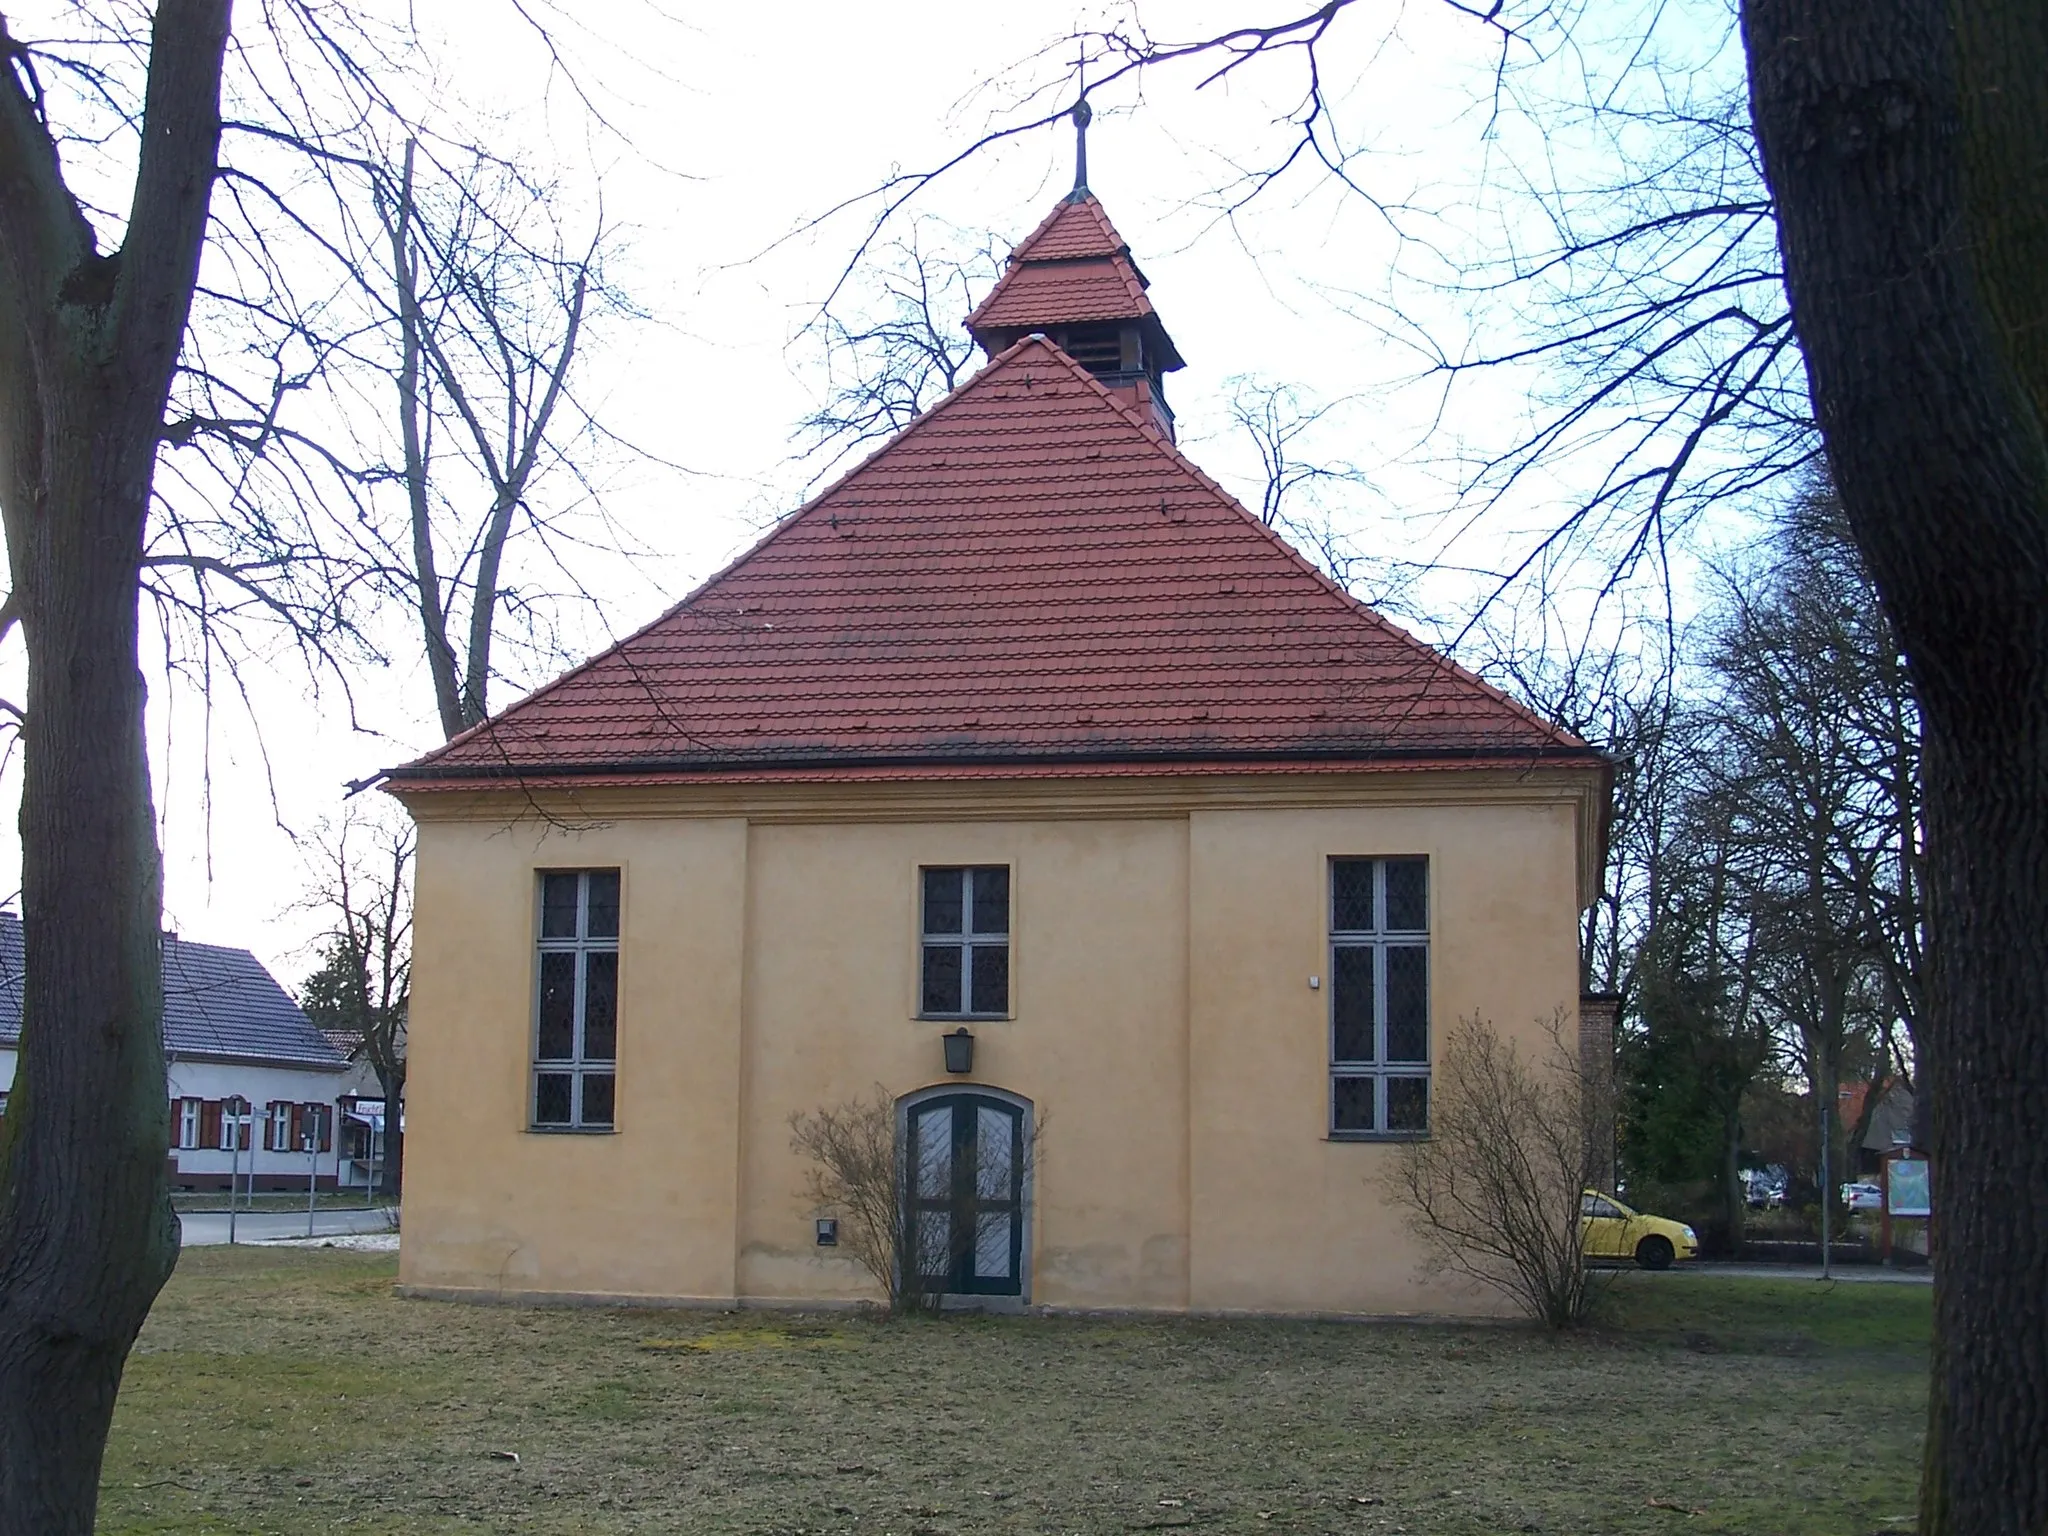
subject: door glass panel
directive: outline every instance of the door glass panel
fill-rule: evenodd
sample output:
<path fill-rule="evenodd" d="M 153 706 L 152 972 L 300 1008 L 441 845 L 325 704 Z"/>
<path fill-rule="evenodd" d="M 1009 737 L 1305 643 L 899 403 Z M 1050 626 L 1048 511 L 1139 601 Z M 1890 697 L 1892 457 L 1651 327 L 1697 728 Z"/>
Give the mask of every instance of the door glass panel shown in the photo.
<path fill-rule="evenodd" d="M 1376 1129 L 1374 1102 L 1374 1078 L 1339 1077 L 1333 1080 L 1333 1131 L 1369 1132 Z"/>
<path fill-rule="evenodd" d="M 612 1062 L 615 1058 L 616 1014 L 618 955 L 612 952 L 596 952 L 586 955 L 586 980 L 583 1060 Z"/>
<path fill-rule="evenodd" d="M 979 1014 L 1004 1014 L 1008 1012 L 1008 986 L 1009 954 L 1007 945 L 975 945 L 972 952 L 972 967 L 970 1011 Z"/>
<path fill-rule="evenodd" d="M 1010 1113 L 987 1105 L 977 1106 L 976 1195 L 978 1199 L 1008 1201 L 1015 1196 L 1014 1161 L 1014 1118 Z"/>
<path fill-rule="evenodd" d="M 574 1007 L 576 956 L 573 952 L 546 952 L 540 956 L 540 990 L 537 1058 L 543 1060 L 570 1060 L 574 1053 Z"/>
<path fill-rule="evenodd" d="M 1340 1063 L 1368 1063 L 1374 1061 L 1374 950 L 1363 947 L 1338 947 L 1333 953 L 1333 1061 Z"/>
<path fill-rule="evenodd" d="M 1009 870 L 1005 867 L 988 867 L 975 870 L 973 877 L 973 931 L 979 934 L 1007 934 L 1009 930 Z"/>
<path fill-rule="evenodd" d="M 1394 859 L 1385 861 L 1386 930 L 1401 932 L 1421 932 L 1427 929 L 1427 861 L 1420 859 Z"/>
<path fill-rule="evenodd" d="M 928 1014 L 954 1014 L 962 1011 L 962 947 L 955 945 L 927 944 L 923 950 L 923 966 L 921 1011 Z"/>
<path fill-rule="evenodd" d="M 923 932 L 927 934 L 954 934 L 963 932 L 963 869 L 928 869 L 924 870 L 924 891 Z"/>
<path fill-rule="evenodd" d="M 1427 1130 L 1428 1079 L 1419 1077 L 1394 1077 L 1387 1079 L 1387 1130 L 1391 1132 L 1421 1132 Z"/>
<path fill-rule="evenodd" d="M 949 1106 L 918 1112 L 915 1136 L 917 1154 L 916 1193 L 920 1199 L 943 1199 L 951 1194 L 952 1110 Z"/>
<path fill-rule="evenodd" d="M 1332 930 L 1342 932 L 1372 931 L 1375 927 L 1373 892 L 1374 863 L 1369 860 L 1338 860 L 1332 864 Z"/>
<path fill-rule="evenodd" d="M 974 1261 L 974 1276 L 985 1279 L 1011 1279 L 1011 1244 L 1012 1214 L 1006 1211 L 983 1211 L 977 1213 Z"/>
<path fill-rule="evenodd" d="M 1419 946 L 1391 946 L 1386 950 L 1387 1024 L 1387 1059 L 1392 1062 L 1420 1063 L 1428 1061 L 1428 1036 L 1427 950 Z"/>
<path fill-rule="evenodd" d="M 947 1210 L 922 1210 L 916 1214 L 916 1244 L 919 1274 L 925 1277 L 943 1279 L 950 1274 L 952 1267 L 951 1230 L 951 1213 Z"/>

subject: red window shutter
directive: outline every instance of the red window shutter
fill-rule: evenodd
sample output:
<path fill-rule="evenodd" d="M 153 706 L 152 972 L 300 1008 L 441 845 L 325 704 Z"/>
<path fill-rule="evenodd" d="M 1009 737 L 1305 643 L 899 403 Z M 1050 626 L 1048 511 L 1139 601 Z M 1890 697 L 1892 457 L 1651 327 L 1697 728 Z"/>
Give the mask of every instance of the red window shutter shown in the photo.
<path fill-rule="evenodd" d="M 333 1151 L 333 1137 L 335 1117 L 331 1106 L 325 1105 L 314 1106 L 319 1130 L 319 1149 L 323 1154 Z"/>
<path fill-rule="evenodd" d="M 222 1108 L 220 1101 L 202 1101 L 201 1107 L 199 1143 L 206 1148 L 219 1148 L 223 1145 Z"/>
<path fill-rule="evenodd" d="M 168 1144 L 169 1148 L 176 1149 L 180 1144 L 180 1120 L 183 1100 L 175 1097 L 169 1100 L 169 1115 Z"/>
<path fill-rule="evenodd" d="M 272 1145 L 272 1129 L 274 1114 L 274 1102 L 267 1102 L 263 1108 L 262 1128 L 260 1135 L 262 1149 L 267 1151 L 275 1150 Z"/>

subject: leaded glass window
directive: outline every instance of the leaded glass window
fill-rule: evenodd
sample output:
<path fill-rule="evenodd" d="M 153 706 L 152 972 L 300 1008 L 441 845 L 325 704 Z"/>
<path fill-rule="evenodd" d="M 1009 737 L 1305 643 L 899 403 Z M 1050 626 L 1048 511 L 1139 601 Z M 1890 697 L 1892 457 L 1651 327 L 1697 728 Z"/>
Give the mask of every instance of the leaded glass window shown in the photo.
<path fill-rule="evenodd" d="M 539 931 L 536 966 L 535 1042 L 530 1123 L 538 1130 L 610 1130 L 614 1125 L 620 916 L 620 876 L 617 870 L 545 871 L 539 877 Z"/>
<path fill-rule="evenodd" d="M 921 871 L 921 929 L 920 1014 L 930 1017 L 1004 1017 L 1010 1010 L 1010 872 L 1007 866 L 970 867 L 928 867 Z"/>
<path fill-rule="evenodd" d="M 1335 1138 L 1414 1137 L 1429 1131 L 1429 1012 L 1428 865 L 1423 858 L 1333 859 L 1330 864 L 1330 1131 Z"/>

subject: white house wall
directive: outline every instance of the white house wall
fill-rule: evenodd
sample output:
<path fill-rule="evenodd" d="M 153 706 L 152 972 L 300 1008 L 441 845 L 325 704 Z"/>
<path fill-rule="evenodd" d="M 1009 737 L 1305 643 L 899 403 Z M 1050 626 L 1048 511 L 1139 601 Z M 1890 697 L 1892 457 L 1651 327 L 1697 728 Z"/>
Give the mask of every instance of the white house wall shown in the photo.
<path fill-rule="evenodd" d="M 239 1096 L 251 1102 L 253 1116 L 260 1118 L 268 1104 L 275 1102 L 323 1104 L 337 1117 L 336 1102 L 343 1090 L 342 1072 L 176 1059 L 169 1064 L 167 1096 L 174 1100 L 186 1098 L 219 1101 Z M 246 1176 L 253 1169 L 258 1187 L 281 1180 L 306 1179 L 309 1157 L 303 1152 L 265 1151 L 260 1127 L 252 1132 L 252 1149 L 239 1154 L 217 1148 L 171 1148 L 171 1156 L 177 1168 L 173 1179 L 195 1177 L 224 1180 L 237 1167 Z M 342 1140 L 337 1123 L 327 1151 L 317 1154 L 317 1175 L 324 1186 L 335 1179 Z"/>

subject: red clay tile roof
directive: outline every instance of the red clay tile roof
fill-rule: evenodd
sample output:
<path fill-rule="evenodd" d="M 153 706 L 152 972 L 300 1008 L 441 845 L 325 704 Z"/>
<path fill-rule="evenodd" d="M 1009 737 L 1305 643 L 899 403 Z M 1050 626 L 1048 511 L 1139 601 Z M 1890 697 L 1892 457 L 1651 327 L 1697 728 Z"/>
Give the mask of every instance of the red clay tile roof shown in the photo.
<path fill-rule="evenodd" d="M 1599 761 L 1591 749 L 1523 709 L 1345 594 L 1248 513 L 1048 340 L 1027 337 L 651 626 L 391 777 L 396 788 L 453 787 L 483 779 L 623 781 L 832 772 L 942 778 L 983 771 L 1208 772 L 1287 764 L 1379 766 Z"/>
<path fill-rule="evenodd" d="M 1129 263 L 1117 260 L 1012 266 L 966 323 L 975 332 L 1016 327 L 1038 327 L 1142 318 L 1155 312 Z"/>
<path fill-rule="evenodd" d="M 1084 190 L 1061 200 L 1034 231 L 1012 250 L 1010 262 L 1069 260 L 1080 258 L 1119 255 L 1129 258 L 1129 246 L 1112 226 L 1101 204 L 1090 191 Z"/>
<path fill-rule="evenodd" d="M 1005 274 L 964 323 L 972 332 L 1144 318 L 1155 313 L 1146 295 L 1146 281 L 1094 196 L 1083 192 L 1077 200 L 1063 200 L 1033 234 L 1012 251 Z"/>

